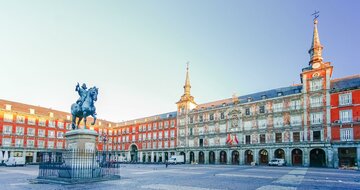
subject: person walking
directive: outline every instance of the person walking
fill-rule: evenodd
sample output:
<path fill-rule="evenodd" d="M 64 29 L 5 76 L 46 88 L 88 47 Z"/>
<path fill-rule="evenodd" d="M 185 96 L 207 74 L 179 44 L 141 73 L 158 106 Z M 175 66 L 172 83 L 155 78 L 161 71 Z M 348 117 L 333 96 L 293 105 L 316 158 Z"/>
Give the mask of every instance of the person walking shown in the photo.
<path fill-rule="evenodd" d="M 167 169 L 168 166 L 168 161 L 166 159 L 165 163 Z"/>

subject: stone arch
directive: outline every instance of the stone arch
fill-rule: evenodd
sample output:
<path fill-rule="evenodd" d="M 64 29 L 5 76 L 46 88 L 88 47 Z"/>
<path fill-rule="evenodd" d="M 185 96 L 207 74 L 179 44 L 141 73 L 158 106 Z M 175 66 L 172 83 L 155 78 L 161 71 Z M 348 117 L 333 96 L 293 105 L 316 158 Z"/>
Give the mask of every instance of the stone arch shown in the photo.
<path fill-rule="evenodd" d="M 323 149 L 319 148 L 315 148 L 310 151 L 310 166 L 313 167 L 326 167 L 326 153 Z"/>
<path fill-rule="evenodd" d="M 261 149 L 259 152 L 259 164 L 263 165 L 267 165 L 269 160 L 268 159 L 268 151 L 264 149 Z"/>
<path fill-rule="evenodd" d="M 220 151 L 220 164 L 226 164 L 227 162 L 227 156 L 226 151 L 222 150 L 224 151 Z"/>
<path fill-rule="evenodd" d="M 303 151 L 300 149 L 296 148 L 294 149 L 293 149 L 291 153 L 292 163 L 293 166 L 299 166 L 303 165 Z"/>
<path fill-rule="evenodd" d="M 205 156 L 203 151 L 200 151 L 199 154 L 199 164 L 204 164 L 205 162 Z"/>
<path fill-rule="evenodd" d="M 215 152 L 214 151 L 210 151 L 209 154 L 209 164 L 215 164 Z"/>
<path fill-rule="evenodd" d="M 245 158 L 245 164 L 249 165 L 252 164 L 250 163 L 254 161 L 253 158 L 253 151 L 251 150 L 246 150 L 244 154 Z"/>
<path fill-rule="evenodd" d="M 235 151 L 232 151 L 232 164 L 235 165 L 239 165 L 239 152 L 237 150 L 233 150 Z"/>

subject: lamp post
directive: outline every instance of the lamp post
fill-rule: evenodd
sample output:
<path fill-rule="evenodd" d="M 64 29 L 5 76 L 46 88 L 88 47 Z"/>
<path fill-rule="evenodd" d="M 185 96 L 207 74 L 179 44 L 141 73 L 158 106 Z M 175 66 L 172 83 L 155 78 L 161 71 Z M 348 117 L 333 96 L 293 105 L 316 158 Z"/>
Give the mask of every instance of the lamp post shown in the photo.
<path fill-rule="evenodd" d="M 107 134 L 105 133 L 104 132 L 101 136 L 103 143 L 103 158 L 102 163 L 103 165 L 106 161 L 106 143 L 108 140 Z"/>

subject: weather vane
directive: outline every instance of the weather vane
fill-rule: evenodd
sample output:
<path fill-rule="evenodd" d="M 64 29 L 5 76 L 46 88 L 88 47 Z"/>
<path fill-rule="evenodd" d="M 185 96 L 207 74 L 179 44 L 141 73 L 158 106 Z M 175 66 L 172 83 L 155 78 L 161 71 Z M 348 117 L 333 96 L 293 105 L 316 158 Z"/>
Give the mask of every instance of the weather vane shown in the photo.
<path fill-rule="evenodd" d="M 314 16 L 314 20 L 315 20 L 319 17 L 319 13 L 321 12 L 315 10 L 313 14 L 312 15 Z"/>

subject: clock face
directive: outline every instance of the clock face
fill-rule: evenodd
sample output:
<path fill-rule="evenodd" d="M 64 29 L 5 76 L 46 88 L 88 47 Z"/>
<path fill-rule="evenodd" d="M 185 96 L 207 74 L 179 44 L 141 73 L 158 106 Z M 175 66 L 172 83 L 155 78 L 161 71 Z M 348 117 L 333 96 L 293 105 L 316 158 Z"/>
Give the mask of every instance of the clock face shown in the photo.
<path fill-rule="evenodd" d="M 320 63 L 315 63 L 312 65 L 312 69 L 313 67 L 315 69 L 320 67 Z"/>

